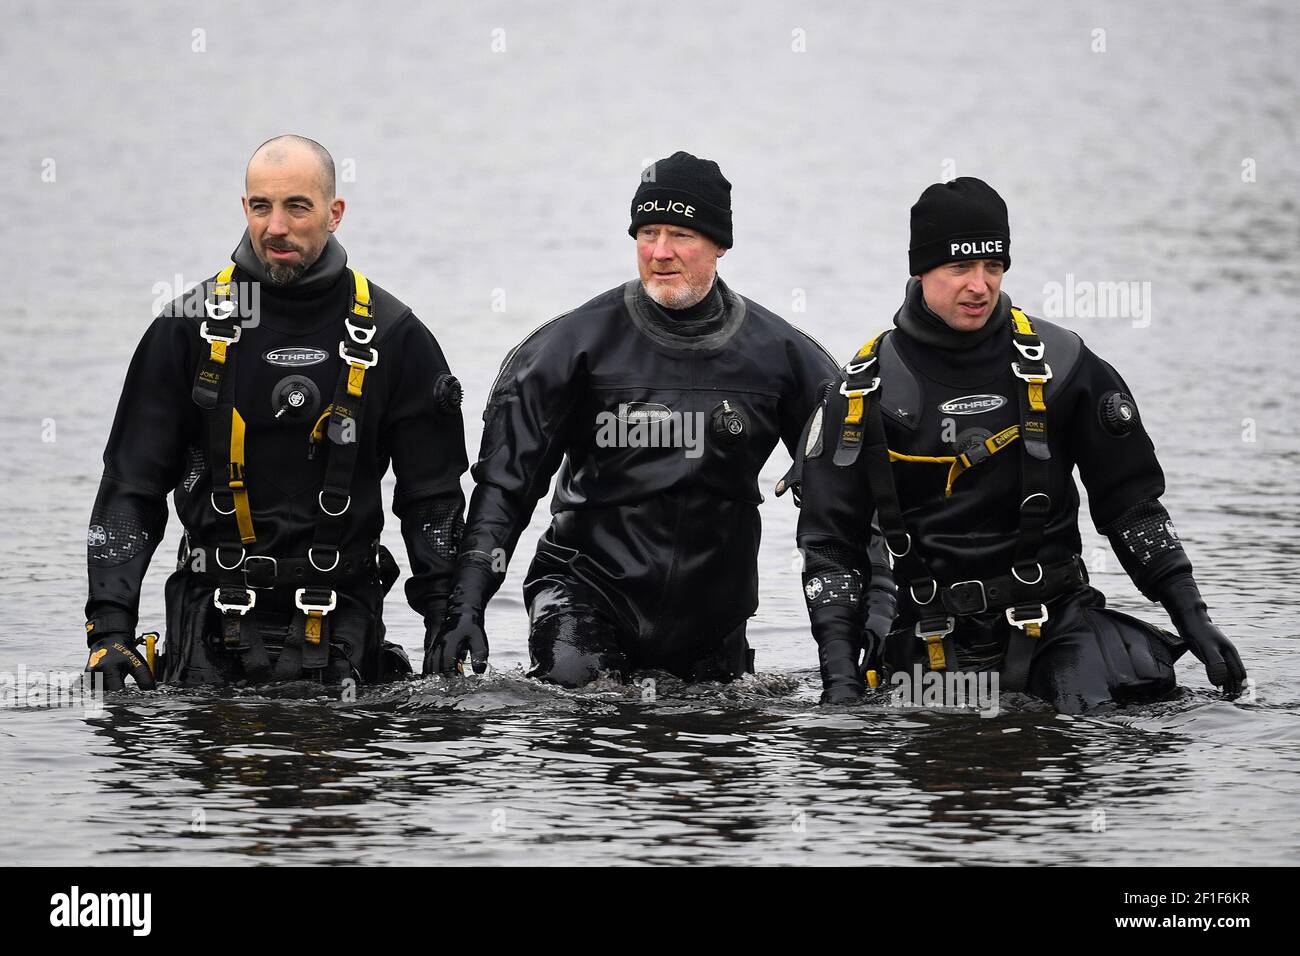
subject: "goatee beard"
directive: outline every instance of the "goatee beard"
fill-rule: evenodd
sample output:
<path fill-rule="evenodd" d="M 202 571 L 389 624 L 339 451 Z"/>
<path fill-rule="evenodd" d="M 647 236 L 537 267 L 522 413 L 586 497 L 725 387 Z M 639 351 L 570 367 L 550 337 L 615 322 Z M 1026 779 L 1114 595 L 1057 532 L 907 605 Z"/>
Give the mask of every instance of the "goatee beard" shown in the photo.
<path fill-rule="evenodd" d="M 272 284 L 279 286 L 288 285 L 298 280 L 309 268 L 306 264 L 300 262 L 291 264 L 275 265 L 268 263 L 264 263 L 268 277 Z"/>

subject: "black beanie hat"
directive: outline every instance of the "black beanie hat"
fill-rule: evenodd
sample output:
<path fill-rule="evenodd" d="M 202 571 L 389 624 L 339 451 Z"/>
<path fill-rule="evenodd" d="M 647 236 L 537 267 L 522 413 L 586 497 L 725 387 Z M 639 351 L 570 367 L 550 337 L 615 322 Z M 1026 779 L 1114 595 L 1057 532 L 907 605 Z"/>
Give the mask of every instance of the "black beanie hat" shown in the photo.
<path fill-rule="evenodd" d="M 629 234 L 634 237 L 642 225 L 667 223 L 685 226 L 704 234 L 725 248 L 732 247 L 731 185 L 721 172 L 716 162 L 699 158 L 679 150 L 668 158 L 659 160 L 642 172 L 642 180 L 632 200 Z"/>
<path fill-rule="evenodd" d="M 948 262 L 973 259 L 1000 259 L 1006 269 L 1010 268 L 1010 242 L 1007 206 L 994 189 L 981 180 L 970 177 L 959 177 L 949 182 L 934 184 L 926 188 L 911 210 L 911 239 L 909 253 L 910 275 L 919 275 Z"/>

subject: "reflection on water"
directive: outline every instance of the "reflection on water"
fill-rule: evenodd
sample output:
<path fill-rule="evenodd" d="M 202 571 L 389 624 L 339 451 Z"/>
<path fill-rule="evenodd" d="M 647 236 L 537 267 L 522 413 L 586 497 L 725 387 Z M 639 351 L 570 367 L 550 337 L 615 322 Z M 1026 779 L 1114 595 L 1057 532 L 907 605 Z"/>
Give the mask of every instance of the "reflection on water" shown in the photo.
<path fill-rule="evenodd" d="M 1300 753 L 1300 732 L 1267 709 L 1225 704 L 1185 691 L 1179 700 L 1087 718 L 1065 718 L 1030 705 L 987 720 L 971 715 L 898 713 L 882 698 L 858 708 L 819 708 L 812 676 L 763 676 L 725 687 L 660 681 L 656 700 L 643 699 L 643 689 L 608 683 L 570 692 L 499 672 L 487 678 L 427 679 L 375 690 L 351 704 L 303 686 L 270 698 L 246 691 L 125 694 L 104 717 L 80 720 L 80 752 L 93 755 L 93 771 L 70 792 L 49 792 L 45 811 L 63 818 L 62 852 L 51 855 L 44 834 L 20 835 L 14 859 L 41 843 L 44 861 L 222 863 L 279 862 L 908 862 L 1090 862 L 1157 860 L 1164 851 L 1216 863 L 1248 851 L 1253 862 L 1286 862 L 1296 847 L 1215 833 L 1233 815 L 1263 811 L 1279 794 L 1229 784 L 1220 815 L 1178 818 L 1178 807 L 1199 802 L 1208 763 L 1221 778 L 1248 773 L 1264 748 L 1294 772 Z M 21 749 L 2 760 L 5 774 L 25 765 Z M 1239 734 L 1242 725 L 1270 730 Z"/>

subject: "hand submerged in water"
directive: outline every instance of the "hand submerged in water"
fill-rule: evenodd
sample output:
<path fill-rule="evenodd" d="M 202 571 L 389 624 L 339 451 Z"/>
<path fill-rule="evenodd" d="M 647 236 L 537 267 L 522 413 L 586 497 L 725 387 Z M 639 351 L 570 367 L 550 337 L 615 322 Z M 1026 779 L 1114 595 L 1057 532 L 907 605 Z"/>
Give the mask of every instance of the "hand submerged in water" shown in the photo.
<path fill-rule="evenodd" d="M 91 673 L 103 673 L 105 691 L 124 690 L 126 676 L 131 675 L 141 690 L 154 690 L 157 684 L 146 662 L 135 650 L 136 639 L 125 634 L 104 636 L 91 647 L 85 671 Z"/>
<path fill-rule="evenodd" d="M 1208 611 L 1194 580 L 1188 575 L 1175 579 L 1162 596 L 1162 601 L 1178 634 L 1187 641 L 1193 654 L 1205 666 L 1208 679 L 1214 685 L 1223 689 L 1229 699 L 1239 696 L 1247 673 L 1235 646 L 1209 618 Z"/>
<path fill-rule="evenodd" d="M 487 665 L 489 646 L 483 623 L 483 611 L 478 608 L 458 608 L 453 603 L 435 635 L 426 634 L 426 651 L 423 668 L 424 675 L 456 673 L 468 653 L 474 673 L 484 673 Z"/>

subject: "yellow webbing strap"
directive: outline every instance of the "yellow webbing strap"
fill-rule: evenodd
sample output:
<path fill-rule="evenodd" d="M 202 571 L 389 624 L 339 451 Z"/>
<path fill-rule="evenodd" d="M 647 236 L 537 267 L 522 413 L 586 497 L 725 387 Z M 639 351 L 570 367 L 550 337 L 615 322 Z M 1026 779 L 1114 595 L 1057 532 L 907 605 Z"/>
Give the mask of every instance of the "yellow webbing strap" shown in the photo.
<path fill-rule="evenodd" d="M 360 365 L 349 363 L 348 383 L 347 387 L 349 395 L 359 398 L 362 394 L 362 389 L 366 368 Z"/>
<path fill-rule="evenodd" d="M 894 450 L 888 449 L 890 461 L 901 461 L 913 463 L 942 464 L 948 464 L 956 461 L 955 456 L 930 456 L 910 455 L 893 451 Z"/>
<path fill-rule="evenodd" d="M 1030 408 L 1038 413 L 1046 410 L 1043 390 L 1047 379 L 1042 377 L 1032 377 L 1026 380 L 1027 393 Z M 1038 336 L 1029 317 L 1022 311 L 1014 307 L 1011 310 L 1014 326 L 1017 333 L 1023 335 Z"/>
<path fill-rule="evenodd" d="M 373 319 L 373 312 L 368 281 L 359 270 L 351 269 L 354 280 L 354 299 L 352 309 L 353 314 L 369 319 Z M 347 387 L 349 395 L 359 398 L 362 394 L 366 367 L 355 363 L 349 363 L 348 383 Z"/>
<path fill-rule="evenodd" d="M 306 612 L 306 619 L 304 623 L 304 638 L 306 642 L 315 645 L 319 645 L 321 641 L 323 614 L 319 609 L 313 609 Z"/>
<path fill-rule="evenodd" d="M 876 344 L 884 333 L 883 330 L 862 346 L 854 356 L 854 361 L 862 361 L 869 357 L 874 351 Z"/>
<path fill-rule="evenodd" d="M 327 406 L 316 422 L 311 431 L 309 440 L 313 443 L 318 443 L 323 440 L 326 427 L 326 423 L 334 407 L 333 404 Z"/>
<path fill-rule="evenodd" d="M 230 484 L 241 543 L 246 545 L 256 541 L 252 520 L 247 488 L 245 482 L 245 423 L 237 409 L 232 406 L 230 453 Z"/>
<path fill-rule="evenodd" d="M 848 406 L 844 421 L 845 424 L 854 425 L 860 425 L 863 417 L 864 405 L 863 397 L 860 395 L 851 395 L 848 400 Z"/>
<path fill-rule="evenodd" d="M 1013 307 L 1010 309 L 1017 334 L 1033 336 L 1037 334 L 1028 316 L 1020 309 Z"/>
<path fill-rule="evenodd" d="M 951 497 L 954 481 L 973 465 L 967 453 L 955 456 L 928 456 L 904 454 L 888 449 L 890 462 L 897 461 L 928 464 L 949 464 L 950 467 L 945 488 L 945 497 Z M 1018 425 L 1013 425 L 983 441 L 983 445 L 991 455 L 1005 448 L 1018 438 L 1020 430 Z"/>
<path fill-rule="evenodd" d="M 366 277 L 358 270 L 352 269 L 354 280 L 354 294 L 353 313 L 366 318 L 372 318 L 371 301 L 369 286 Z"/>
<path fill-rule="evenodd" d="M 1027 636 L 1033 639 L 1037 639 L 1041 633 L 1041 625 L 1037 623 L 1030 623 L 1025 625 L 1024 625 L 1022 629 Z"/>
<path fill-rule="evenodd" d="M 235 265 L 232 263 L 219 272 L 214 282 L 213 293 L 216 298 L 229 298 L 231 294 L 231 284 Z M 226 360 L 227 342 L 221 341 L 210 341 L 210 360 L 218 364 L 224 364 Z"/>
<path fill-rule="evenodd" d="M 983 445 L 988 451 L 992 455 L 1007 447 L 1020 437 L 1019 425 L 1013 425 L 983 441 Z M 945 497 L 951 496 L 953 484 L 958 477 L 973 465 L 967 453 L 955 457 L 949 472 L 945 492 Z"/>
<path fill-rule="evenodd" d="M 850 392 L 848 399 L 848 407 L 844 421 L 846 425 L 861 425 L 864 409 L 864 400 L 863 395 Z M 866 360 L 874 353 L 876 345 L 884 332 L 880 332 L 858 350 L 850 364 Z"/>
<path fill-rule="evenodd" d="M 943 670 L 947 667 L 943 644 L 943 635 L 928 635 L 924 637 L 931 670 Z"/>

